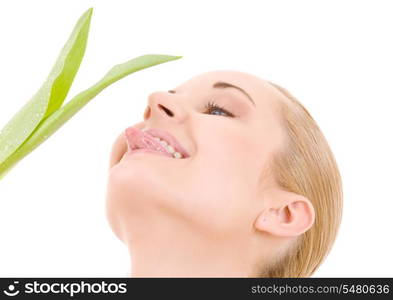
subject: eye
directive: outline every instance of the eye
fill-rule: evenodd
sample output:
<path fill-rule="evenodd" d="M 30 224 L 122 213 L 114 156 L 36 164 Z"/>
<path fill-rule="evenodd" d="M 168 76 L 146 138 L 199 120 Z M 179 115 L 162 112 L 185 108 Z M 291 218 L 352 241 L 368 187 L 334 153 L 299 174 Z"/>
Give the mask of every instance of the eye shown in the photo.
<path fill-rule="evenodd" d="M 211 113 L 213 111 L 220 111 L 224 113 L 229 117 L 235 117 L 232 113 L 225 109 L 225 108 L 218 105 L 212 101 L 209 101 L 205 106 L 205 112 Z"/>

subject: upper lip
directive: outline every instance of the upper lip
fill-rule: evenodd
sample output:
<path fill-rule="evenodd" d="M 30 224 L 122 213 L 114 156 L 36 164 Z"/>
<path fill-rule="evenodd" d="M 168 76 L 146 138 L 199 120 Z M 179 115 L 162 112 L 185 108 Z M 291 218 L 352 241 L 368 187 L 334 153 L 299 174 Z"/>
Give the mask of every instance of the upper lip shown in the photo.
<path fill-rule="evenodd" d="M 155 128 L 151 128 L 144 131 L 144 132 L 154 137 L 157 137 L 166 141 L 178 152 L 184 157 L 182 158 L 186 158 L 190 156 L 189 154 L 182 145 L 178 142 L 176 138 L 167 131 L 161 129 Z"/>

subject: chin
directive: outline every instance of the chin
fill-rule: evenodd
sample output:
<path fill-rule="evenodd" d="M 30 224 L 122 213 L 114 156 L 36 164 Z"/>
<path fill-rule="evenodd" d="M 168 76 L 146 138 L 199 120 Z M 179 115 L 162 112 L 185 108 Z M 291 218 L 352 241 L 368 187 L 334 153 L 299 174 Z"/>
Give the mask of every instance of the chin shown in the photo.
<path fill-rule="evenodd" d="M 127 158 L 114 165 L 109 171 L 107 183 L 107 204 L 110 209 L 117 210 L 123 214 L 127 213 L 129 215 L 133 213 L 138 213 L 146 209 L 150 205 L 155 205 L 157 201 L 161 202 L 168 197 L 165 194 L 166 188 L 165 176 L 158 171 L 160 168 L 155 164 L 144 159 L 139 159 Z"/>

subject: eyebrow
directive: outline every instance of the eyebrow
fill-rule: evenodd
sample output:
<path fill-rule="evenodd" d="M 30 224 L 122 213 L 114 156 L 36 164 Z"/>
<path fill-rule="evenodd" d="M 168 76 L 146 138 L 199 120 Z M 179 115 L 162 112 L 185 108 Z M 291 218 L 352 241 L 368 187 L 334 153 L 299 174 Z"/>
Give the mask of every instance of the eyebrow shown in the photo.
<path fill-rule="evenodd" d="M 232 84 L 225 82 L 220 81 L 218 82 L 217 82 L 211 87 L 216 88 L 229 88 L 231 87 L 237 89 L 245 95 L 253 104 L 255 107 L 255 103 L 249 94 L 241 88 Z M 173 93 L 177 92 L 174 90 L 169 90 L 168 92 Z"/>
<path fill-rule="evenodd" d="M 241 88 L 232 84 L 226 82 L 218 81 L 220 82 L 216 82 L 213 86 L 213 88 L 229 88 L 231 87 L 236 89 L 243 93 L 253 104 L 255 107 L 255 103 L 249 94 Z"/>

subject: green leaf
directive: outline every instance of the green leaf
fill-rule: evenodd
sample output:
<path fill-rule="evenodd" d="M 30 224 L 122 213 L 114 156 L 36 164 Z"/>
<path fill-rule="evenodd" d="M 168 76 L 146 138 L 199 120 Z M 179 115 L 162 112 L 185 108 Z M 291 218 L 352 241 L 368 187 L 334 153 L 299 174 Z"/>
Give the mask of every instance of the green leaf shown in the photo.
<path fill-rule="evenodd" d="M 181 58 L 181 56 L 157 55 L 152 54 L 138 57 L 128 61 L 122 64 L 116 65 L 99 81 L 94 85 L 88 89 L 80 93 L 67 103 L 41 122 L 31 135 L 13 155 L 2 164 L 0 164 L 0 179 L 20 160 L 36 148 L 50 136 L 75 114 L 93 98 L 104 89 L 111 84 L 128 75 L 137 71 L 156 65 Z"/>
<path fill-rule="evenodd" d="M 20 146 L 31 134 L 41 121 L 59 108 L 63 103 L 78 70 L 85 52 L 89 30 L 91 17 L 93 8 L 90 8 L 80 17 L 71 34 L 68 40 L 62 49 L 48 77 L 41 87 L 36 93 L 14 116 L 5 126 L 0 133 L 0 165 L 16 151 Z"/>

